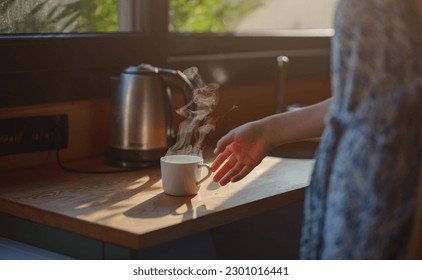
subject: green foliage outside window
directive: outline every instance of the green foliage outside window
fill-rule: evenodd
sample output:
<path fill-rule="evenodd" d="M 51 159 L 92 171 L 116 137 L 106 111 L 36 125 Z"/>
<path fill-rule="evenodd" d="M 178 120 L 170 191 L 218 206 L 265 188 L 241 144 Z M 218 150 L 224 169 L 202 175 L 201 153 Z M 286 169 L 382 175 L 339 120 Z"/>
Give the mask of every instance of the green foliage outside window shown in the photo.
<path fill-rule="evenodd" d="M 46 0 L 22 1 L 24 0 L 0 0 L 0 33 L 21 33 L 76 32 L 116 32 L 118 28 L 117 15 L 117 0 L 84 0 L 68 1 Z"/>
<path fill-rule="evenodd" d="M 0 33 L 40 33 L 83 32 L 118 32 L 117 0 L 0 0 Z M 232 32 L 239 21 L 261 4 L 262 0 L 169 0 L 169 30 L 173 32 Z M 166 1 L 164 0 L 148 0 L 152 1 Z"/>
<path fill-rule="evenodd" d="M 179 32 L 233 32 L 237 24 L 247 15 L 262 4 L 262 0 L 175 0 L 170 0 L 169 29 L 170 31 Z"/>

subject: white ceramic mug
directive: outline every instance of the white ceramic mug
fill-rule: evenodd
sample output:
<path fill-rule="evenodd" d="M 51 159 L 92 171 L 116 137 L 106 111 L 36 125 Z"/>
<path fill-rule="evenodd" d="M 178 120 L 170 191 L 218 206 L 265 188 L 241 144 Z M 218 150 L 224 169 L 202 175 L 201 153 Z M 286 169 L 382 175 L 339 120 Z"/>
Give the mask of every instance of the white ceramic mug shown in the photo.
<path fill-rule="evenodd" d="M 181 196 L 193 195 L 198 192 L 200 183 L 201 183 L 211 176 L 211 170 L 209 166 L 203 163 L 203 159 L 201 157 L 193 155 L 168 155 L 170 156 L 165 156 L 160 159 L 160 163 L 163 189 L 165 193 L 170 195 Z M 203 168 L 207 169 L 207 175 L 201 179 L 201 169 Z"/>

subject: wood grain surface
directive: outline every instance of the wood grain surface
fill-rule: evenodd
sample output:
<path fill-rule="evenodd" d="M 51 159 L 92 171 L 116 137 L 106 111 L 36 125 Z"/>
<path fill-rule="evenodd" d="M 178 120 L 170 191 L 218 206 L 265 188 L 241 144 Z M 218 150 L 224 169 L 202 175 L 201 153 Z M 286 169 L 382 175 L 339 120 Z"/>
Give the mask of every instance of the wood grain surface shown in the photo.
<path fill-rule="evenodd" d="M 74 173 L 63 171 L 55 164 L 40 167 L 0 173 L 0 211 L 46 225 L 80 234 L 89 237 L 133 249 L 140 249 L 156 245 L 274 209 L 303 199 L 304 187 L 308 185 L 314 162 L 308 159 L 289 159 L 268 157 L 242 181 L 222 187 L 212 182 L 211 178 L 203 183 L 197 196 L 176 197 L 163 194 L 159 166 L 130 172 L 105 174 L 92 174 Z M 99 158 L 68 163 L 77 168 L 104 168 L 103 159 Z"/>

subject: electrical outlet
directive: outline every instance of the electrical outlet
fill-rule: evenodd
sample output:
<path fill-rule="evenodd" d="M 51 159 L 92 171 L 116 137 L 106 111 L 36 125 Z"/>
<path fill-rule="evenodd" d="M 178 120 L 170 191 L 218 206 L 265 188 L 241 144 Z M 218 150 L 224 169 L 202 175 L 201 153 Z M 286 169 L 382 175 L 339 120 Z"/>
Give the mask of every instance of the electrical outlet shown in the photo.
<path fill-rule="evenodd" d="M 68 115 L 50 115 L 48 116 L 40 116 L 6 119 L 0 120 L 0 156 L 32 152 L 62 149 L 67 147 L 68 143 Z"/>

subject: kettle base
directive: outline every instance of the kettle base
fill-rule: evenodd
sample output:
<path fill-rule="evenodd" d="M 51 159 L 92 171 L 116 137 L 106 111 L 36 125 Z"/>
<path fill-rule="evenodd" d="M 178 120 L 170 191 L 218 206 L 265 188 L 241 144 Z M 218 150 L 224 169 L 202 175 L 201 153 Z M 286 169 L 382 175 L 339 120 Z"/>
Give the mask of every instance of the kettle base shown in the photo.
<path fill-rule="evenodd" d="M 107 164 L 112 166 L 116 166 L 125 168 L 132 169 L 144 168 L 159 165 L 159 159 L 167 152 L 164 150 L 158 150 L 146 151 L 122 149 L 113 147 L 109 147 L 107 152 L 106 159 Z"/>

